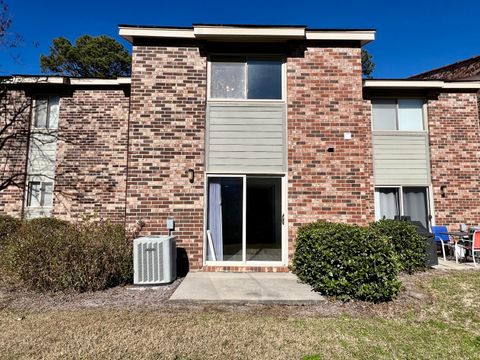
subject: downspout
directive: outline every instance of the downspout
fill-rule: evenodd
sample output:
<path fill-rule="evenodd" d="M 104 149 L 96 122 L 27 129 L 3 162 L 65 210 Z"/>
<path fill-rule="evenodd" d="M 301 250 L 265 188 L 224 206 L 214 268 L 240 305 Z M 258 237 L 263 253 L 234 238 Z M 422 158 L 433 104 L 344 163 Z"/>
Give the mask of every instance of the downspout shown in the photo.
<path fill-rule="evenodd" d="M 131 96 L 132 98 L 131 83 L 130 85 L 128 101 L 128 105 L 127 128 L 126 160 L 125 179 L 125 188 L 124 211 L 124 227 L 126 230 L 127 226 L 127 213 L 128 185 L 129 169 L 130 147 L 130 127 L 131 105 Z M 132 69 L 133 71 L 133 67 L 132 65 Z"/>

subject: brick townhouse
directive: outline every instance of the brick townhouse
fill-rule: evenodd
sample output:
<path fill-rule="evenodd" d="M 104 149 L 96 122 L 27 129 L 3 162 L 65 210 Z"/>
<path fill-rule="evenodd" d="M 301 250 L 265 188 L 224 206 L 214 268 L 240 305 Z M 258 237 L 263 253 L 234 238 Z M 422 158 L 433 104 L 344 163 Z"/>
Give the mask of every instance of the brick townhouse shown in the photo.
<path fill-rule="evenodd" d="M 16 166 L 23 170 L 17 184 L 0 192 L 0 212 L 24 217 L 53 216 L 74 221 L 90 215 L 131 225 L 144 222 L 143 234 L 167 234 L 166 220 L 173 217 L 179 246 L 186 250 L 191 269 L 226 270 L 285 271 L 291 258 L 296 231 L 300 225 L 320 219 L 362 224 L 384 217 L 407 216 L 428 226 L 435 224 L 480 224 L 479 185 L 480 138 L 477 99 L 480 81 L 362 79 L 361 47 L 374 39 L 375 30 L 313 29 L 297 26 L 250 26 L 196 25 L 186 28 L 121 26 L 119 34 L 133 44 L 131 77 L 107 80 L 36 76 L 16 76 L 3 79 L 13 94 L 29 103 L 30 110 L 24 114 L 24 126 L 29 129 L 29 140 L 15 142 L 16 150 L 1 156 L 14 158 L 9 170 Z"/>

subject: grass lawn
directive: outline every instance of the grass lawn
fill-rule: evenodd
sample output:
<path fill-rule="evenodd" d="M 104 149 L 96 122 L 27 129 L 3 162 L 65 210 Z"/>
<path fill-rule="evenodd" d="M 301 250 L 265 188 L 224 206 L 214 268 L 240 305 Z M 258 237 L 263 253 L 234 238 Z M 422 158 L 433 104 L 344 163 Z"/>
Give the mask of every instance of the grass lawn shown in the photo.
<path fill-rule="evenodd" d="M 414 278 L 415 285 L 428 295 L 428 299 L 411 303 L 365 306 L 367 310 L 356 315 L 351 313 L 329 316 L 320 316 L 306 307 L 285 307 L 265 310 L 260 307 L 255 311 L 238 311 L 213 307 L 192 307 L 187 309 L 173 306 L 157 309 L 141 310 L 137 308 L 125 309 L 18 310 L 7 308 L 0 310 L 0 359 L 34 358 L 61 359 L 67 358 L 152 359 L 348 359 L 480 359 L 480 272 L 467 272 L 433 273 Z"/>

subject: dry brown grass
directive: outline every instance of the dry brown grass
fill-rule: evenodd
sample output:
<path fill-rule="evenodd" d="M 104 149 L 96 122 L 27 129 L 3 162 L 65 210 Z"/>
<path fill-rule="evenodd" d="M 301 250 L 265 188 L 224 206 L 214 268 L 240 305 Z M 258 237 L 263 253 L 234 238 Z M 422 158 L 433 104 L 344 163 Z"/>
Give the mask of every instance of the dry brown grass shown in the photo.
<path fill-rule="evenodd" d="M 11 308 L 0 309 L 0 354 L 2 359 L 42 358 L 49 359 L 79 358 L 86 359 L 300 359 L 305 356 L 315 354 L 322 359 L 390 359 L 404 358 L 427 359 L 449 358 L 480 359 L 480 305 L 471 305 L 472 292 L 480 299 L 480 277 L 478 273 L 472 284 L 472 273 L 455 273 L 441 277 L 418 277 L 418 285 L 432 296 L 432 300 L 427 303 L 405 308 L 394 316 L 372 313 L 359 316 L 345 315 L 330 316 L 294 315 L 298 310 L 293 307 L 276 313 L 271 307 L 268 311 L 235 311 L 234 306 L 227 309 L 197 307 L 183 308 L 166 306 L 162 308 L 144 310 L 137 308 L 127 310 L 110 308 L 58 310 L 18 310 Z M 453 308 L 452 301 L 469 306 Z"/>

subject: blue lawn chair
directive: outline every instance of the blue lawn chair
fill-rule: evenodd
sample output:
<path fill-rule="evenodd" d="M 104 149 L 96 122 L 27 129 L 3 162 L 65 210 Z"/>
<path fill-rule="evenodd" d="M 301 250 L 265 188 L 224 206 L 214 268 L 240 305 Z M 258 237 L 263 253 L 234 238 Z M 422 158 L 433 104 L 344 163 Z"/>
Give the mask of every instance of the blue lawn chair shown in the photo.
<path fill-rule="evenodd" d="M 450 242 L 450 237 L 448 234 L 448 230 L 446 226 L 432 226 L 432 232 L 435 236 L 435 240 L 438 245 L 441 245 L 443 257 L 444 260 L 446 260 L 445 249 L 445 244 L 449 242 Z"/>

